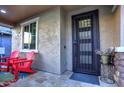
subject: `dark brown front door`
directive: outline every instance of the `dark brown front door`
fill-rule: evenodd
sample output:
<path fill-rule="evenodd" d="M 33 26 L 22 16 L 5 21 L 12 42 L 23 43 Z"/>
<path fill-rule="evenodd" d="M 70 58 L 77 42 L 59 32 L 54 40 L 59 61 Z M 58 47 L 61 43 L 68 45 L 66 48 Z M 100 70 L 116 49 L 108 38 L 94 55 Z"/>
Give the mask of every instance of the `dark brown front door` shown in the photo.
<path fill-rule="evenodd" d="M 99 27 L 98 22 L 99 24 L 98 17 L 98 10 L 93 11 L 89 12 L 76 15 L 72 16 L 72 22 L 73 38 L 73 71 L 76 72 L 89 74 L 96 75 L 100 75 L 100 63 L 98 55 L 96 55 L 95 50 L 99 49 L 100 45 L 99 47 Z"/>

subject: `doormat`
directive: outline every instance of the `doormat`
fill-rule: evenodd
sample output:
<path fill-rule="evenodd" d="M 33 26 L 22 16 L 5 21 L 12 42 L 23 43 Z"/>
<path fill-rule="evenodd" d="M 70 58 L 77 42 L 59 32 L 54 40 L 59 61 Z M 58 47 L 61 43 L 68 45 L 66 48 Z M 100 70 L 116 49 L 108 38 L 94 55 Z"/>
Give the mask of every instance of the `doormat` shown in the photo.
<path fill-rule="evenodd" d="M 96 76 L 85 74 L 77 73 L 73 73 L 70 78 L 70 79 L 79 81 L 93 84 L 98 85 L 100 85 L 98 76 Z"/>

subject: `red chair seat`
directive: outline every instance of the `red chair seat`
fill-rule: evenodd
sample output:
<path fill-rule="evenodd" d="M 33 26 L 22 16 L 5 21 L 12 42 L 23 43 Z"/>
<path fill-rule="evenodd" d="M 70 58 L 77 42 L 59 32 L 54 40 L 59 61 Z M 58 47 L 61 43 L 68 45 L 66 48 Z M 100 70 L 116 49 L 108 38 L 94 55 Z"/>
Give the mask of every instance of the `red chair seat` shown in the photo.
<path fill-rule="evenodd" d="M 21 72 L 26 72 L 30 73 L 35 72 L 29 68 L 29 69 L 22 67 L 21 67 L 17 69 Z"/>
<path fill-rule="evenodd" d="M 26 58 L 24 59 L 19 59 L 13 62 L 12 66 L 13 70 L 13 74 L 14 72 L 16 79 L 15 77 L 16 81 L 18 78 L 19 72 L 27 72 L 32 73 L 36 72 L 32 70 L 31 67 L 35 54 L 36 53 L 32 51 L 32 52 L 27 53 Z"/>

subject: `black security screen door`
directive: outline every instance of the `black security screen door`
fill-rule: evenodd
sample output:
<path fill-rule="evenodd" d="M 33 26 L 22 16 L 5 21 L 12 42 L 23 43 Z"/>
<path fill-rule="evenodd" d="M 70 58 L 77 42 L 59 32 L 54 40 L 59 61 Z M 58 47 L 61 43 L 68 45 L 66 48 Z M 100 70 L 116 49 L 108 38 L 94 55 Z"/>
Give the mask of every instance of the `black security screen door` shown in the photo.
<path fill-rule="evenodd" d="M 100 75 L 100 63 L 98 55 L 96 55 L 95 50 L 99 49 L 99 33 L 98 16 L 98 10 L 93 11 L 89 12 L 76 15 L 72 16 L 72 21 L 73 37 L 73 71 L 76 72 L 89 74 L 96 75 Z"/>

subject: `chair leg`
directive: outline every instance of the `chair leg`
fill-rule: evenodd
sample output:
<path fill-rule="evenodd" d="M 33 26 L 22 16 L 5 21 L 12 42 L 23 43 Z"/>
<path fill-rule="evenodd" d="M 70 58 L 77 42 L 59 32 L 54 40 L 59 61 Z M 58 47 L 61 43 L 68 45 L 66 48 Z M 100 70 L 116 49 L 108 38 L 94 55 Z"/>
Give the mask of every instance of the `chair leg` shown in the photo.
<path fill-rule="evenodd" d="M 14 73 L 15 79 L 16 80 L 20 79 L 19 78 L 19 72 L 17 71 L 12 72 Z"/>
<path fill-rule="evenodd" d="M 7 66 L 7 72 L 9 72 L 9 66 Z"/>
<path fill-rule="evenodd" d="M 13 75 L 14 73 L 14 69 L 12 67 L 11 72 Z"/>
<path fill-rule="evenodd" d="M 15 78 L 15 80 L 18 80 L 18 75 L 20 74 L 16 73 Z"/>

